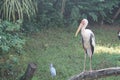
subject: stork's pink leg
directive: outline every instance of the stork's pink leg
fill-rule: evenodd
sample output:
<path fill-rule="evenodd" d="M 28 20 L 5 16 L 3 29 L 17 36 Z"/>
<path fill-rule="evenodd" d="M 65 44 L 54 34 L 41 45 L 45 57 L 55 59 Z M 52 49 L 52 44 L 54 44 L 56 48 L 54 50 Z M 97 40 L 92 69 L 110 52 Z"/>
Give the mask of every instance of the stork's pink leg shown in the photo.
<path fill-rule="evenodd" d="M 83 72 L 85 72 L 86 68 L 86 54 L 85 52 L 84 59 L 84 65 Z"/>
<path fill-rule="evenodd" d="M 90 55 L 90 70 L 92 73 L 92 57 Z"/>

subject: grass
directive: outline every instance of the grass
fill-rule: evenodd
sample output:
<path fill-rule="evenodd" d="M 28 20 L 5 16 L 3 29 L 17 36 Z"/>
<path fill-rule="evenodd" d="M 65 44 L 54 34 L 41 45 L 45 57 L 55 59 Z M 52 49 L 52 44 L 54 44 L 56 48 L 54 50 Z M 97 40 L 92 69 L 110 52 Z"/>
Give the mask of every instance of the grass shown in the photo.
<path fill-rule="evenodd" d="M 35 74 L 32 80 L 52 80 L 51 75 L 50 77 L 49 67 L 50 63 L 53 63 L 57 71 L 57 76 L 53 79 L 56 80 L 66 80 L 70 78 L 72 76 L 81 72 L 82 72 L 83 69 L 84 53 L 81 43 L 80 38 L 82 37 L 78 36 L 77 39 L 74 35 L 77 28 L 67 27 L 65 28 L 54 28 L 44 29 L 37 33 L 29 36 L 25 39 L 27 39 L 27 42 L 25 48 L 26 53 L 24 54 L 23 55 L 21 59 L 21 64 L 23 68 L 22 73 L 24 73 L 25 68 L 26 70 L 27 65 L 29 62 L 33 62 L 37 64 L 37 69 Z M 95 33 L 96 39 L 96 44 L 95 53 L 94 53 L 92 62 L 94 70 L 99 69 L 111 67 L 115 67 L 120 66 L 120 42 L 117 37 L 117 28 L 119 27 L 98 27 L 94 26 L 96 27 L 90 27 L 93 31 Z M 120 78 L 119 76 L 104 78 L 98 80 L 119 80 Z M 87 70 L 89 70 L 89 59 L 87 59 Z"/>

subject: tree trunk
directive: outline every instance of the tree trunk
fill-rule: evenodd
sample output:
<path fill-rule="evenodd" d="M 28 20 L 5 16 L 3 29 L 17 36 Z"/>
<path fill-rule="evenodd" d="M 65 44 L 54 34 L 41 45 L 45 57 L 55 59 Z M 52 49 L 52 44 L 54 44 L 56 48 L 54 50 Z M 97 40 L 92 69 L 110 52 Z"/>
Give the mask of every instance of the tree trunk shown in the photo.
<path fill-rule="evenodd" d="M 83 72 L 70 78 L 69 80 L 92 80 L 104 77 L 111 76 L 115 76 L 120 75 L 120 67 L 112 67 L 114 68 L 109 68 L 97 70 L 95 70 L 91 72 Z"/>
<path fill-rule="evenodd" d="M 32 63 L 29 63 L 25 73 L 20 79 L 21 80 L 32 80 L 32 78 L 37 67 L 36 68 L 36 64 Z"/>
<path fill-rule="evenodd" d="M 62 4 L 61 13 L 63 15 L 65 8 L 65 6 L 66 0 L 62 0 Z"/>
<path fill-rule="evenodd" d="M 120 13 L 120 7 L 114 16 L 113 15 L 113 20 L 115 20 Z"/>

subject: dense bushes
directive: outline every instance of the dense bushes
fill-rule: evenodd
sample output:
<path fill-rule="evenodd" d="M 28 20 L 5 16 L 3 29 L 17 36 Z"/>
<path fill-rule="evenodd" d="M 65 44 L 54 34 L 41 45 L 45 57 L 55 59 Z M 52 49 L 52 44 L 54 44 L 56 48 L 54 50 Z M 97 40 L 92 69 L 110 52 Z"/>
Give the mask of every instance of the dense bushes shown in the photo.
<path fill-rule="evenodd" d="M 83 18 L 87 18 L 92 22 L 105 22 L 112 23 L 113 21 L 113 17 L 117 11 L 117 10 L 120 6 L 120 1 L 118 0 L 26 0 L 11 0 L 13 1 L 2 0 L 0 3 L 1 8 L 0 13 L 0 17 L 4 19 L 11 20 L 16 21 L 14 20 L 21 19 L 27 19 L 27 23 L 28 22 L 28 18 L 33 18 L 31 21 L 34 19 L 34 22 L 40 25 L 38 26 L 36 27 L 38 28 L 45 27 L 62 26 L 74 26 L 78 25 L 79 20 L 81 20 Z M 36 13 L 37 12 L 36 18 L 33 17 Z M 37 2 L 38 4 L 38 5 L 36 4 Z M 25 20 L 24 22 L 26 23 Z M 25 25 L 24 27 L 26 27 Z"/>
<path fill-rule="evenodd" d="M 79 20 L 81 20 L 83 18 L 87 18 L 92 22 L 99 22 L 99 23 L 103 21 L 103 22 L 107 22 L 109 23 L 113 22 L 112 16 L 116 13 L 112 11 L 115 9 L 118 9 L 119 7 L 120 1 L 118 0 L 113 0 L 115 1 L 111 0 L 39 0 L 38 3 L 39 4 L 38 9 L 37 21 L 40 21 L 37 23 L 40 23 L 40 26 L 52 26 L 52 27 L 56 25 L 56 26 L 60 26 L 64 24 L 68 24 L 69 27 L 71 25 L 76 26 L 78 24 Z M 61 4 L 65 3 L 64 4 L 64 5 Z"/>
<path fill-rule="evenodd" d="M 14 23 L 7 21 L 1 21 L 0 26 L 0 49 L 2 53 L 7 52 L 8 52 L 12 49 L 17 50 L 18 53 L 22 48 L 22 46 L 25 42 L 25 40 L 21 38 L 19 32 L 20 34 L 20 29 L 21 21 L 19 20 L 15 23 Z"/>
<path fill-rule="evenodd" d="M 17 22 L 15 23 L 8 21 L 4 20 L 6 21 L 0 21 L 0 77 L 3 77 L 1 78 L 9 76 L 14 76 L 15 79 L 16 73 L 13 72 L 16 70 L 17 70 L 16 67 L 19 62 L 17 61 L 19 60 L 17 55 L 21 55 L 19 54 L 23 53 L 23 46 L 25 43 L 25 39 L 21 36 L 21 32 L 20 31 L 21 27 L 20 27 L 22 22 L 20 21 L 22 20 L 17 20 Z M 5 80 L 5 78 L 3 79 Z M 11 80 L 13 80 L 12 78 Z"/>

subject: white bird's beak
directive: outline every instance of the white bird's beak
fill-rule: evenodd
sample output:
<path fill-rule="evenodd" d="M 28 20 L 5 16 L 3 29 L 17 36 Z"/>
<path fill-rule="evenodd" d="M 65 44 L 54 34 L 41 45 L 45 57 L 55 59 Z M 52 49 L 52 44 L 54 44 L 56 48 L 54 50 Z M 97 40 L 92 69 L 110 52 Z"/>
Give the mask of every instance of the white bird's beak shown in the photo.
<path fill-rule="evenodd" d="M 75 34 L 75 36 L 76 38 L 78 34 L 81 29 L 83 24 L 81 22 Z"/>

